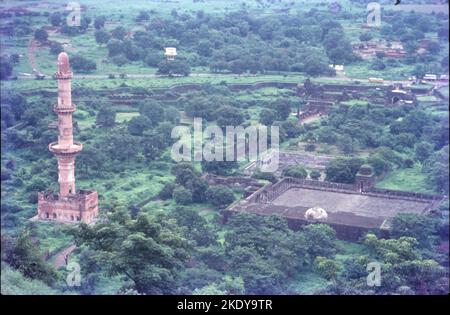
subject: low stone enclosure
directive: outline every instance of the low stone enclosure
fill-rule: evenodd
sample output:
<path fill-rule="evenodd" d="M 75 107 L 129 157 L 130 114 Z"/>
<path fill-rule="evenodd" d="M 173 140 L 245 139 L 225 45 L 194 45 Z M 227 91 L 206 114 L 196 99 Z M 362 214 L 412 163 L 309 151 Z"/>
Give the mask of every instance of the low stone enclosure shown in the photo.
<path fill-rule="evenodd" d="M 362 190 L 359 181 L 354 185 L 335 183 L 323 181 L 300 179 L 285 177 L 276 183 L 266 185 L 251 195 L 229 206 L 224 213 L 225 222 L 233 213 L 242 212 L 263 215 L 278 215 L 287 219 L 290 227 L 295 230 L 304 224 L 315 223 L 326 223 L 334 228 L 341 239 L 356 240 L 369 230 L 379 231 L 383 236 L 389 236 L 390 221 L 397 213 L 411 213 L 424 214 L 431 210 L 438 203 L 448 197 L 441 195 L 433 195 L 411 192 L 397 191 L 367 187 Z M 326 211 L 326 218 L 314 220 L 305 215 L 306 211 L 317 206 Z"/>
<path fill-rule="evenodd" d="M 353 100 L 360 100 L 369 102 L 374 105 L 384 106 L 389 105 L 393 106 L 405 104 L 417 105 L 417 95 L 427 95 L 433 92 L 432 88 L 422 88 L 404 87 L 400 84 L 392 85 L 379 85 L 319 84 L 314 83 L 307 79 L 304 83 L 297 86 L 297 95 L 306 98 L 308 101 L 306 105 L 297 115 L 300 120 L 316 115 L 328 115 L 334 106 L 342 102 Z"/>
<path fill-rule="evenodd" d="M 238 187 L 244 190 L 244 196 L 245 198 L 251 195 L 259 189 L 265 185 L 256 179 L 250 177 L 242 176 L 220 176 L 208 173 L 202 177 L 211 185 L 224 185 L 230 187 Z"/>
<path fill-rule="evenodd" d="M 382 95 L 392 86 L 356 84 L 314 84 L 311 80 L 307 79 L 304 84 L 300 84 L 293 82 L 282 82 L 272 81 L 249 83 L 230 83 L 225 85 L 232 91 L 251 90 L 257 90 L 263 88 L 272 87 L 292 90 L 294 94 L 303 95 L 306 82 L 311 83 L 315 93 L 310 101 L 316 101 L 319 106 L 322 103 L 328 105 L 337 101 L 342 101 L 358 97 L 366 92 L 381 93 L 379 98 L 373 98 L 374 102 L 382 103 L 387 99 Z M 169 87 L 142 88 L 122 87 L 114 89 L 102 89 L 94 90 L 83 88 L 74 88 L 73 95 L 78 101 L 91 100 L 94 94 L 98 97 L 108 97 L 111 102 L 122 104 L 133 104 L 144 99 L 152 99 L 162 101 L 175 101 L 179 99 L 183 93 L 194 91 L 200 91 L 204 88 L 205 84 L 180 84 Z M 35 89 L 31 89 L 23 92 L 24 95 L 31 96 L 38 94 L 49 97 L 54 97 L 57 93 L 49 90 Z M 406 89 L 412 95 L 428 95 L 433 87 L 428 88 L 418 87 L 410 87 Z"/>
<path fill-rule="evenodd" d="M 278 153 L 278 158 L 279 162 L 278 170 L 273 174 L 279 176 L 286 167 L 300 165 L 307 168 L 313 169 L 324 170 L 333 158 L 332 156 L 320 155 L 316 155 L 304 153 L 293 151 L 281 151 L 281 149 Z M 258 161 L 251 162 L 246 165 L 243 170 L 244 174 L 249 175 L 253 174 L 255 171 L 261 167 L 261 159 L 256 160 Z M 267 158 L 271 159 L 271 155 Z"/>

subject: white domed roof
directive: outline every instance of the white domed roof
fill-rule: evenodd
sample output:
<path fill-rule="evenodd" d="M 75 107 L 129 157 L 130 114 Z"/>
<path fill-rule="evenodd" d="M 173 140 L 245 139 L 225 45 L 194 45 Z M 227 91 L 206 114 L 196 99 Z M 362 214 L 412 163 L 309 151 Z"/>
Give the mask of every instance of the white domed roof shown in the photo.
<path fill-rule="evenodd" d="M 323 209 L 319 207 L 315 207 L 308 209 L 305 213 L 305 218 L 308 220 L 323 220 L 327 219 L 328 216 L 326 211 Z"/>

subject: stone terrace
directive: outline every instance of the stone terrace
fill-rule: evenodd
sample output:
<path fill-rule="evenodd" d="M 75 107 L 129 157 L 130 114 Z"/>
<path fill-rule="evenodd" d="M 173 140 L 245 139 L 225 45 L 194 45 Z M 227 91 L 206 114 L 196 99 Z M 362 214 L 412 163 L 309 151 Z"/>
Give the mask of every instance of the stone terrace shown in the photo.
<path fill-rule="evenodd" d="M 305 219 L 305 213 L 308 209 L 316 206 L 324 209 L 329 217 L 321 222 L 332 225 L 343 238 L 351 234 L 351 238 L 356 238 L 369 229 L 385 229 L 389 227 L 389 219 L 400 213 L 415 213 L 419 214 L 427 212 L 438 202 L 446 196 L 433 195 L 396 191 L 374 189 L 370 191 L 360 192 L 355 185 L 340 184 L 320 181 L 285 178 L 278 182 L 265 186 L 253 194 L 228 208 L 228 215 L 237 212 L 245 212 L 263 215 L 279 215 L 286 218 L 297 225 L 315 221 Z"/>
<path fill-rule="evenodd" d="M 363 217 L 382 218 L 393 217 L 395 214 L 404 212 L 417 213 L 422 213 L 429 205 L 429 201 L 394 199 L 389 199 L 382 196 L 374 196 L 357 193 L 348 193 L 320 190 L 305 188 L 291 188 L 283 193 L 272 201 L 272 205 L 288 207 L 302 207 L 311 208 L 317 206 L 324 209 L 328 214 L 333 213 L 353 213 L 354 215 Z"/>

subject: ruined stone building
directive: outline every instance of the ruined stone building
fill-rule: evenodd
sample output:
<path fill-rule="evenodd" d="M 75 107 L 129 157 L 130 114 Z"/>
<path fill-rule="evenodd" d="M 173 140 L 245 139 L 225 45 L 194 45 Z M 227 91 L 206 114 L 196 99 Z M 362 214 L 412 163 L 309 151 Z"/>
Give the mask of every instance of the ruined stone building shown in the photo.
<path fill-rule="evenodd" d="M 369 85 L 347 84 L 319 84 L 311 82 L 311 80 L 306 79 L 303 84 L 297 85 L 297 95 L 307 101 L 304 107 L 298 111 L 297 115 L 300 120 L 316 115 L 321 116 L 329 114 L 335 106 L 339 106 L 340 103 L 351 100 L 357 100 L 366 101 L 376 106 L 390 106 L 409 105 L 413 106 L 417 104 L 417 100 L 416 95 L 428 95 L 431 89 L 411 89 L 400 84 L 388 85 Z"/>
<path fill-rule="evenodd" d="M 77 222 L 92 223 L 98 215 L 98 196 L 96 191 L 84 190 L 77 190 L 75 184 L 75 156 L 82 151 L 83 147 L 81 143 L 73 140 L 73 126 L 72 115 L 76 109 L 71 98 L 71 80 L 73 75 L 70 68 L 68 55 L 63 51 L 58 57 L 58 68 L 55 76 L 58 83 L 58 95 L 57 102 L 54 107 L 54 111 L 58 116 L 58 141 L 50 143 L 48 147 L 50 152 L 54 154 L 58 162 L 58 180 L 60 188 L 59 193 L 46 191 L 38 193 L 38 219 L 62 222 Z"/>
<path fill-rule="evenodd" d="M 262 215 L 276 215 L 286 218 L 290 227 L 297 230 L 301 225 L 312 223 L 324 223 L 333 227 L 336 231 L 339 238 L 356 240 L 369 230 L 376 231 L 388 236 L 392 218 L 400 213 L 410 213 L 423 214 L 433 209 L 437 203 L 441 202 L 446 196 L 417 193 L 374 188 L 375 177 L 370 166 L 363 165 L 357 175 L 355 185 L 304 179 L 298 179 L 286 177 L 273 184 L 268 184 L 261 188 L 251 195 L 228 207 L 225 213 L 225 220 L 232 214 L 241 212 Z"/>

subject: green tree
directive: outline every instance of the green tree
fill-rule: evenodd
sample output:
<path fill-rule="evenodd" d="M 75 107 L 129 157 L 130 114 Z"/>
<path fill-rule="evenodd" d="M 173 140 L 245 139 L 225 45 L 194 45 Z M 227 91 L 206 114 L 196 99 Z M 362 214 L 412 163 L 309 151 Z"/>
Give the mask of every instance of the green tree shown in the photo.
<path fill-rule="evenodd" d="M 209 161 L 205 161 L 205 160 L 201 162 L 203 172 L 207 172 L 212 173 L 218 175 L 228 175 L 233 169 L 238 167 L 237 162 L 235 161 L 215 161 L 217 160 Z"/>
<path fill-rule="evenodd" d="M 5 235 L 2 235 L 1 240 L 1 251 L 2 261 L 7 263 L 28 278 L 41 280 L 48 284 L 52 284 L 56 280 L 57 276 L 55 271 L 43 258 L 44 254 L 39 251 L 39 247 L 36 241 L 32 237 L 30 229 L 24 229 L 19 232 L 16 238 L 11 238 Z"/>
<path fill-rule="evenodd" d="M 449 162 L 448 158 L 449 154 L 449 145 L 447 145 L 434 153 L 426 160 L 423 171 L 428 174 L 427 180 L 437 191 L 441 191 L 447 193 L 449 192 L 449 178 L 447 170 L 449 169 Z"/>
<path fill-rule="evenodd" d="M 363 159 L 355 158 L 345 159 L 339 158 L 331 161 L 327 166 L 325 170 L 326 176 L 326 180 L 329 181 L 343 183 L 352 184 L 355 180 L 356 174 L 363 163 Z"/>
<path fill-rule="evenodd" d="M 77 70 L 83 72 L 88 72 L 96 69 L 96 64 L 94 60 L 91 60 L 86 58 L 79 55 L 74 55 L 71 59 L 71 65 L 74 70 Z"/>
<path fill-rule="evenodd" d="M 123 275 L 131 281 L 133 288 L 140 293 L 149 294 L 175 294 L 177 280 L 179 276 L 179 271 L 189 257 L 192 248 L 188 241 L 183 238 L 178 226 L 163 213 L 158 213 L 154 215 L 140 214 L 135 219 L 131 219 L 126 209 L 117 205 L 109 214 L 105 220 L 92 226 L 82 224 L 72 230 L 77 246 L 86 246 L 94 252 L 93 256 L 101 268 L 110 275 Z"/>
<path fill-rule="evenodd" d="M 152 123 L 146 116 L 138 115 L 140 116 L 133 117 L 127 124 L 128 131 L 133 135 L 138 136 L 142 136 L 144 131 L 150 128 L 152 124 Z"/>
<path fill-rule="evenodd" d="M 124 65 L 128 62 L 128 60 L 124 54 L 120 54 L 112 57 L 112 62 L 118 66 L 120 67 Z"/>
<path fill-rule="evenodd" d="M 275 110 L 264 108 L 266 109 L 262 109 L 259 115 L 259 120 L 261 124 L 268 126 L 272 125 L 275 120 L 276 120 L 277 116 L 277 114 Z"/>
<path fill-rule="evenodd" d="M 162 60 L 158 65 L 158 69 L 157 73 L 160 74 L 167 75 L 171 76 L 176 75 L 188 76 L 190 73 L 190 67 L 187 61 L 181 60 Z"/>
<path fill-rule="evenodd" d="M 48 38 L 48 34 L 46 30 L 42 28 L 38 29 L 34 32 L 34 38 L 40 42 L 46 42 Z"/>
<path fill-rule="evenodd" d="M 202 260 L 205 260 L 206 256 L 220 256 L 219 259 L 223 259 L 222 255 L 213 252 L 217 243 L 217 236 L 215 227 L 211 224 L 195 210 L 188 207 L 176 207 L 172 213 L 177 222 L 178 225 L 183 228 L 185 237 L 190 240 L 194 240 L 198 246 L 211 246 L 206 248 L 198 249 L 201 253 Z"/>
<path fill-rule="evenodd" d="M 275 216 L 262 216 L 240 213 L 232 216 L 228 221 L 228 229 L 225 235 L 225 250 L 230 262 L 229 268 L 234 276 L 240 275 L 244 282 L 246 294 L 265 294 L 281 292 L 287 279 L 301 268 L 305 267 L 309 260 L 307 252 L 308 244 L 302 233 L 293 231 L 289 228 L 285 219 Z"/>
<path fill-rule="evenodd" d="M 355 150 L 355 144 L 353 140 L 350 136 L 346 135 L 342 135 L 344 136 L 338 136 L 337 139 L 337 145 L 342 152 L 347 155 L 354 152 Z"/>
<path fill-rule="evenodd" d="M 278 181 L 277 177 L 272 173 L 270 172 L 262 172 L 258 170 L 253 173 L 251 177 L 257 179 L 266 180 L 271 182 L 274 183 Z"/>
<path fill-rule="evenodd" d="M 438 263 L 433 260 L 427 259 L 423 259 L 421 254 L 416 247 L 419 244 L 415 238 L 411 237 L 402 236 L 397 239 L 379 239 L 374 234 L 370 233 L 364 237 L 364 244 L 368 247 L 375 259 L 379 259 L 382 264 L 382 269 L 385 275 L 383 278 L 381 289 L 388 291 L 396 290 L 401 285 L 406 285 L 412 288 L 418 293 L 425 294 L 432 290 L 434 284 L 444 275 L 444 270 Z"/>
<path fill-rule="evenodd" d="M 171 198 L 173 194 L 173 190 L 175 189 L 176 185 L 175 183 L 171 182 L 166 182 L 158 195 L 160 199 L 167 199 Z"/>
<path fill-rule="evenodd" d="M 318 180 L 321 176 L 321 173 L 319 171 L 315 170 L 314 170 L 310 172 L 310 178 L 314 180 Z"/>
<path fill-rule="evenodd" d="M 167 144 L 165 144 L 167 140 L 162 134 L 158 134 L 156 133 L 152 130 L 146 130 L 143 132 L 143 136 L 141 140 L 141 144 L 143 148 L 144 154 L 145 157 L 149 160 L 153 160 L 159 156 L 162 152 L 166 145 Z"/>
<path fill-rule="evenodd" d="M 94 21 L 94 26 L 96 30 L 98 30 L 104 27 L 106 20 L 107 19 L 103 16 L 97 16 Z"/>
<path fill-rule="evenodd" d="M 62 18 L 61 13 L 57 12 L 53 12 L 49 17 L 50 22 L 52 26 L 60 26 L 62 22 Z"/>
<path fill-rule="evenodd" d="M 424 162 L 433 152 L 433 145 L 427 142 L 420 142 L 415 145 L 415 155 L 416 159 L 422 162 Z"/>
<path fill-rule="evenodd" d="M 291 104 L 289 100 L 282 99 L 278 99 L 274 104 L 274 110 L 276 111 L 278 120 L 286 120 L 289 116 L 291 112 Z"/>
<path fill-rule="evenodd" d="M 151 122 L 153 126 L 157 126 L 156 125 L 164 120 L 164 108 L 158 103 L 142 103 L 139 108 L 140 113 L 148 118 Z"/>
<path fill-rule="evenodd" d="M 13 67 L 11 63 L 7 58 L 1 57 L 0 58 L 0 79 L 2 80 L 6 80 L 12 73 Z"/>
<path fill-rule="evenodd" d="M 127 33 L 127 31 L 124 27 L 120 26 L 118 26 L 112 30 L 112 35 L 115 39 L 119 40 L 123 40 Z"/>
<path fill-rule="evenodd" d="M 362 41 L 368 41 L 372 39 L 373 37 L 374 36 L 370 33 L 368 32 L 364 32 L 366 33 L 362 33 L 359 37 L 359 40 Z"/>
<path fill-rule="evenodd" d="M 184 205 L 191 203 L 192 203 L 192 192 L 189 190 L 181 186 L 179 186 L 173 189 L 173 191 L 172 196 L 176 203 Z"/>
<path fill-rule="evenodd" d="M 288 120 L 281 123 L 281 132 L 287 134 L 285 135 L 289 138 L 294 138 L 299 136 L 303 131 L 304 130 L 302 126 L 297 123 L 299 122 L 291 120 Z"/>
<path fill-rule="evenodd" d="M 101 44 L 105 44 L 109 42 L 110 38 L 110 34 L 106 31 L 103 29 L 97 29 L 99 30 L 95 31 L 95 39 L 97 43 Z"/>
<path fill-rule="evenodd" d="M 327 257 L 317 256 L 314 262 L 315 269 L 316 269 L 318 273 L 322 275 L 325 279 L 330 280 L 334 282 L 337 280 L 339 273 L 342 269 L 339 263 L 331 259 L 325 258 Z"/>
<path fill-rule="evenodd" d="M 207 189 L 206 194 L 206 199 L 210 202 L 215 206 L 221 208 L 225 207 L 234 201 L 234 196 L 232 190 L 225 186 L 221 185 L 214 185 L 216 186 L 211 186 Z"/>
<path fill-rule="evenodd" d="M 437 227 L 437 222 L 430 217 L 425 215 L 421 215 L 410 213 L 398 213 L 392 220 L 392 229 L 391 233 L 392 237 L 399 238 L 405 236 L 409 237 L 413 237 L 424 247 L 430 248 L 432 244 L 436 241 Z"/>
<path fill-rule="evenodd" d="M 225 105 L 217 109 L 215 116 L 218 117 L 217 120 L 217 124 L 221 127 L 232 126 L 236 126 L 240 125 L 243 121 L 243 115 L 239 109 L 231 106 Z"/>
<path fill-rule="evenodd" d="M 148 66 L 153 67 L 158 67 L 158 65 L 162 60 L 164 56 L 163 57 L 162 53 L 153 51 L 148 51 L 145 58 L 145 62 Z"/>
<path fill-rule="evenodd" d="M 52 44 L 50 46 L 50 53 L 54 55 L 57 55 L 63 51 L 64 51 L 63 47 L 60 43 L 56 42 L 52 42 Z"/>
<path fill-rule="evenodd" d="M 108 55 L 111 57 L 118 55 L 124 52 L 124 45 L 122 41 L 116 39 L 112 39 L 107 42 Z"/>
<path fill-rule="evenodd" d="M 308 174 L 306 170 L 303 167 L 299 166 L 289 166 L 284 169 L 283 168 L 282 175 L 284 176 L 298 178 L 303 179 L 307 178 Z"/>
<path fill-rule="evenodd" d="M 111 109 L 106 106 L 105 106 L 101 108 L 97 114 L 96 119 L 96 125 L 97 125 L 104 128 L 109 128 L 115 125 L 116 113 L 115 111 Z"/>
<path fill-rule="evenodd" d="M 323 224 L 310 224 L 303 227 L 302 231 L 306 241 L 309 247 L 308 252 L 312 260 L 313 259 L 318 256 L 330 257 L 336 253 L 337 246 L 337 242 L 336 233 L 333 228 L 327 225 Z"/>

